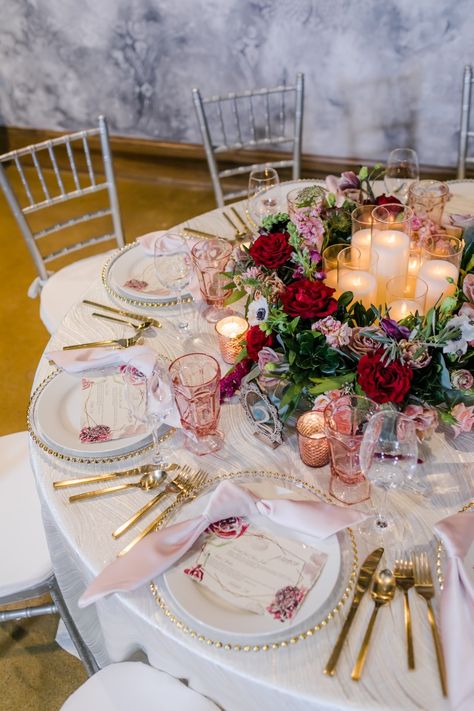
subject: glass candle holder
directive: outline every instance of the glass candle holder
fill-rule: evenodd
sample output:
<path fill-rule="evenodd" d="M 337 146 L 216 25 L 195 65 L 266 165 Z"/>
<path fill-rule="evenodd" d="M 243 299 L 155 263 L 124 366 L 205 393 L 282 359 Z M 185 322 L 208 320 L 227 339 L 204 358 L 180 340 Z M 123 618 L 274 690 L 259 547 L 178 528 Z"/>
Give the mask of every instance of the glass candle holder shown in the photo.
<path fill-rule="evenodd" d="M 387 282 L 387 304 L 390 311 L 389 316 L 397 322 L 408 316 L 417 312 L 422 315 L 424 314 L 426 297 L 428 288 L 426 283 L 419 277 L 402 275 L 391 279 Z"/>
<path fill-rule="evenodd" d="M 409 253 L 409 259 L 408 263 L 407 276 L 417 277 L 421 264 L 421 251 L 417 249 L 411 249 Z"/>
<path fill-rule="evenodd" d="M 425 281 L 428 288 L 425 307 L 427 311 L 434 306 L 438 299 L 447 297 L 455 293 L 464 244 L 459 238 L 449 236 L 445 232 L 430 238 L 422 250 L 421 257 L 422 261 L 419 272 L 419 277 Z"/>
<path fill-rule="evenodd" d="M 367 398 L 357 396 L 343 395 L 328 404 L 324 412 L 325 432 L 329 442 L 331 471 L 330 488 L 330 494 L 340 501 L 346 504 L 355 504 L 368 499 L 370 491 L 369 483 L 362 472 L 359 460 L 359 453 L 365 429 L 370 418 L 379 408 L 377 404 Z"/>
<path fill-rule="evenodd" d="M 408 204 L 413 210 L 415 215 L 422 219 L 430 220 L 437 224 L 441 223 L 445 206 L 449 196 L 449 188 L 447 184 L 436 180 L 420 180 L 411 184 L 408 193 Z"/>
<path fill-rule="evenodd" d="M 327 247 L 323 250 L 322 257 L 323 270 L 326 274 L 325 283 L 332 288 L 337 289 L 338 263 L 337 259 L 340 252 L 348 247 L 347 243 L 338 243 Z"/>
<path fill-rule="evenodd" d="M 413 217 L 413 210 L 398 203 L 375 207 L 372 214 L 374 221 L 372 235 L 372 253 L 378 254 L 377 273 L 377 304 L 383 306 L 386 302 L 386 284 L 392 278 L 407 273 L 409 260 L 411 221 Z"/>
<path fill-rule="evenodd" d="M 224 288 L 229 279 L 223 275 L 232 253 L 232 245 L 226 241 L 221 239 L 199 240 L 191 249 L 191 254 L 195 271 L 197 274 L 202 298 L 207 305 L 203 313 L 204 318 L 209 322 L 214 323 L 225 316 L 231 314 L 233 310 L 224 308 L 224 302 L 230 291 Z"/>
<path fill-rule="evenodd" d="M 234 315 L 223 318 L 218 321 L 215 327 L 218 337 L 219 346 L 222 358 L 226 363 L 231 364 L 235 363 L 244 343 L 246 333 L 248 329 L 248 322 L 242 317 Z"/>
<path fill-rule="evenodd" d="M 356 247 L 348 247 L 340 251 L 338 258 L 338 292 L 342 293 L 349 291 L 353 292 L 353 301 L 360 301 L 365 308 L 369 308 L 371 305 L 376 303 L 377 286 L 376 274 L 377 256 L 367 253 L 364 257 Z"/>
<path fill-rule="evenodd" d="M 329 463 L 329 444 L 324 431 L 324 417 L 321 412 L 309 411 L 302 414 L 297 420 L 296 427 L 298 438 L 298 444 L 300 456 L 304 464 L 311 467 L 322 467 Z"/>
<path fill-rule="evenodd" d="M 373 215 L 374 205 L 361 205 L 352 212 L 352 232 L 351 245 L 359 249 L 363 256 L 368 256 L 371 249 L 371 244 L 373 220 Z"/>

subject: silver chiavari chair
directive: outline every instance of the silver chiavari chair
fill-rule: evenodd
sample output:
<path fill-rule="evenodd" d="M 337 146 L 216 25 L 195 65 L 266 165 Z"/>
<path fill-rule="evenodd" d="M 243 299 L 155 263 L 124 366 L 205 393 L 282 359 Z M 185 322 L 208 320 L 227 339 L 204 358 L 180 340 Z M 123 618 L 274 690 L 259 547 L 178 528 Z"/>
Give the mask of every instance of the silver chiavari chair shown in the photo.
<path fill-rule="evenodd" d="M 59 137 L 0 155 L 0 184 L 31 255 L 38 275 L 29 290 L 29 295 L 33 297 L 40 293 L 40 315 L 50 333 L 54 332 L 65 314 L 82 295 L 92 279 L 98 275 L 104 259 L 103 254 L 78 260 L 53 273 L 48 269 L 53 262 L 83 250 L 113 240 L 119 248 L 124 245 L 124 241 L 107 128 L 106 118 L 100 115 L 98 127 Z M 84 237 L 84 231 L 93 232 L 85 223 L 96 220 L 111 223 L 103 234 Z M 73 217 L 57 223 L 58 207 L 68 202 Z M 101 207 L 95 210 L 97 202 Z M 93 201 L 95 209 L 90 209 Z"/>
<path fill-rule="evenodd" d="M 462 98 L 458 159 L 457 178 L 461 179 L 465 178 L 466 165 L 474 165 L 474 156 L 468 156 L 469 140 L 474 138 L 474 130 L 470 130 L 470 117 L 471 109 L 472 89 L 474 81 L 473 73 L 473 69 L 471 65 L 466 65 L 464 69 Z"/>
<path fill-rule="evenodd" d="M 304 88 L 304 75 L 299 72 L 294 85 L 285 85 L 206 98 L 202 97 L 199 89 L 193 88 L 193 100 L 210 172 L 217 205 L 222 208 L 226 202 L 248 194 L 246 189 L 224 192 L 221 180 L 247 173 L 256 168 L 270 166 L 276 168 L 292 167 L 292 179 L 300 178 Z M 266 148 L 279 149 L 286 146 L 292 152 L 291 158 L 221 170 L 218 169 L 217 158 L 226 152 Z"/>

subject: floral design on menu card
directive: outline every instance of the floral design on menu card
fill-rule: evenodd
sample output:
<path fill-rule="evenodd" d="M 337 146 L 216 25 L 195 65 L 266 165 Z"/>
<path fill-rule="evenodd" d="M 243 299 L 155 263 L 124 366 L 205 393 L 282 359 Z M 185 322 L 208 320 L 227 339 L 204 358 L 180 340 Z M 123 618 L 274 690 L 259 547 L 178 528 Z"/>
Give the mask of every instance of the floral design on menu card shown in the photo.
<path fill-rule="evenodd" d="M 89 443 L 104 442 L 110 440 L 112 435 L 110 426 L 98 424 L 93 426 L 87 426 L 83 427 L 80 431 L 79 437 L 81 442 L 85 443 Z"/>
<path fill-rule="evenodd" d="M 303 600 L 307 592 L 306 588 L 289 585 L 278 590 L 273 601 L 266 609 L 274 618 L 282 622 L 292 619 L 299 606 Z"/>
<path fill-rule="evenodd" d="M 202 564 L 198 564 L 190 568 L 185 568 L 184 571 L 185 574 L 195 578 L 200 581 L 202 581 L 204 577 L 204 570 Z"/>
<path fill-rule="evenodd" d="M 124 287 L 133 289 L 138 291 L 142 291 L 146 289 L 149 285 L 147 281 L 132 278 L 124 283 Z"/>
<path fill-rule="evenodd" d="M 226 539 L 233 538 L 238 538 L 246 532 L 250 524 L 244 519 L 240 517 L 230 517 L 216 522 L 211 523 L 208 527 L 205 532 L 215 534 L 217 537 Z"/>

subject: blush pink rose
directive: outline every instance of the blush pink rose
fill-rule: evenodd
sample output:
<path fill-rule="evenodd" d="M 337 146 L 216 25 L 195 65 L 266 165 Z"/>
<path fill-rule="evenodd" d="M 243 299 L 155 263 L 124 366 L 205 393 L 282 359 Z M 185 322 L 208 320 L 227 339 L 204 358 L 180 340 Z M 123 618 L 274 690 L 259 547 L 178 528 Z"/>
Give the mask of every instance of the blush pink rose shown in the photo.
<path fill-rule="evenodd" d="M 429 407 L 425 407 L 421 405 L 408 404 L 403 411 L 403 414 L 414 421 L 417 434 L 420 440 L 429 438 L 437 427 L 439 418 L 436 409 Z"/>
<path fill-rule="evenodd" d="M 464 279 L 462 288 L 464 294 L 467 298 L 471 304 L 474 303 L 474 274 L 467 274 Z"/>
<path fill-rule="evenodd" d="M 474 424 L 474 406 L 467 406 L 463 403 L 459 403 L 451 409 L 451 415 L 455 418 L 456 422 L 453 426 L 454 433 L 454 437 L 456 437 L 463 432 L 470 432 Z"/>

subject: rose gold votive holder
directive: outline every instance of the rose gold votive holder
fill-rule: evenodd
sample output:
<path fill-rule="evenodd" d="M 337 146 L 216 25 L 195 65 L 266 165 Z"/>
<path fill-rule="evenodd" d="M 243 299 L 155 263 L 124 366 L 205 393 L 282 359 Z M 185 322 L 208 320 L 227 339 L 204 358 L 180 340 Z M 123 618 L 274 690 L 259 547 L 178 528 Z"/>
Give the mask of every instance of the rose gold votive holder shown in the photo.
<path fill-rule="evenodd" d="M 298 436 L 298 443 L 300 455 L 303 463 L 311 467 L 322 467 L 329 463 L 329 446 L 327 438 L 324 432 L 324 418 L 322 412 L 313 411 L 309 411 L 302 414 L 298 419 L 296 425 Z"/>
<path fill-rule="evenodd" d="M 220 352 L 224 361 L 229 364 L 234 364 L 242 348 L 246 333 L 248 329 L 248 323 L 244 318 L 234 315 L 223 318 L 218 321 L 215 326 L 218 337 Z"/>

